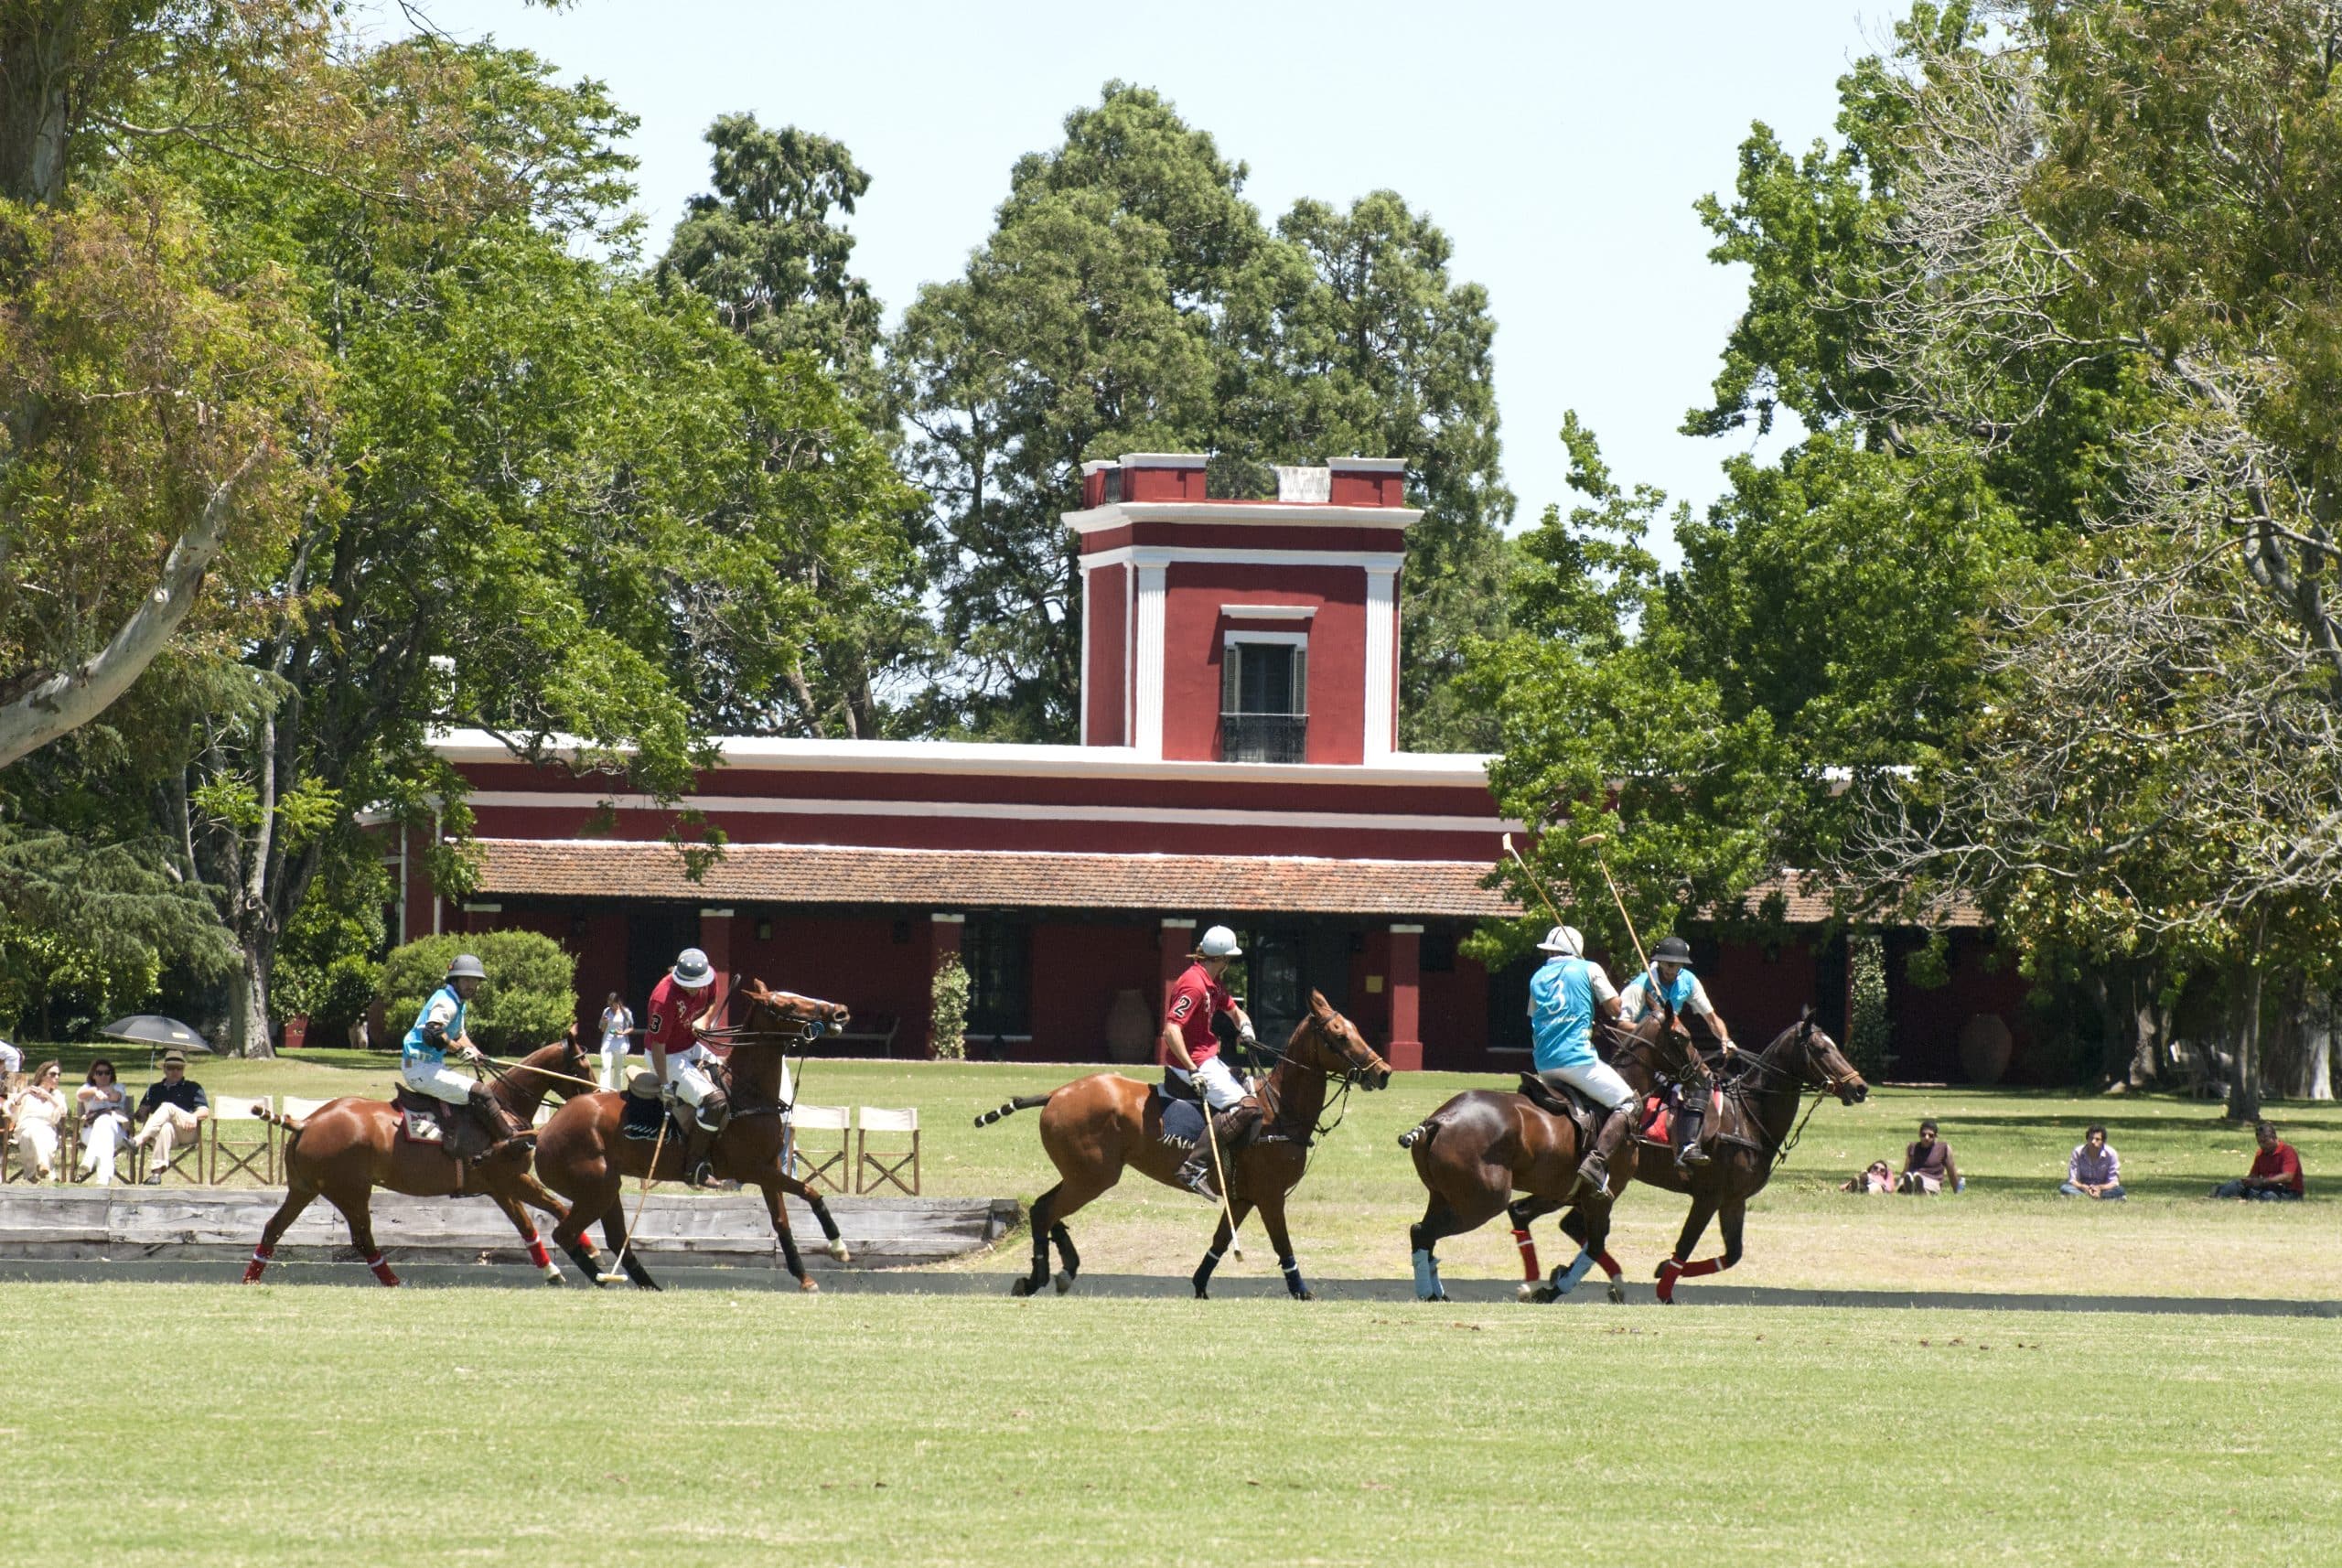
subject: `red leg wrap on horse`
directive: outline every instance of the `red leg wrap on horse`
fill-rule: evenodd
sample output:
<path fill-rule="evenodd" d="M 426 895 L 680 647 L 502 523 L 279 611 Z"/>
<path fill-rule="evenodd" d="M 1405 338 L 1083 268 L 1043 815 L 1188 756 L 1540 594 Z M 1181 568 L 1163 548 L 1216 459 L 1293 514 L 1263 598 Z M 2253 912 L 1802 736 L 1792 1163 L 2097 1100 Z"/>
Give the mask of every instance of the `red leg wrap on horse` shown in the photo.
<path fill-rule="evenodd" d="M 273 1255 L 273 1249 L 263 1245 L 256 1247 L 242 1276 L 242 1283 L 256 1283 L 262 1276 Z"/>
<path fill-rule="evenodd" d="M 532 1263 L 541 1269 L 551 1266 L 548 1251 L 542 1240 L 532 1235 L 526 1240 L 527 1251 Z"/>
<path fill-rule="evenodd" d="M 1681 1270 L 1681 1277 L 1699 1277 L 1718 1273 L 1722 1263 L 1716 1257 L 1683 1264 Z"/>
<path fill-rule="evenodd" d="M 376 1253 L 366 1258 L 367 1265 L 381 1283 L 387 1286 L 397 1286 L 402 1283 L 381 1254 Z"/>
<path fill-rule="evenodd" d="M 1615 1280 L 1622 1277 L 1622 1268 L 1606 1250 L 1597 1255 L 1597 1262 L 1604 1270 L 1608 1277 Z"/>
<path fill-rule="evenodd" d="M 1513 1236 L 1521 1252 L 1525 1280 L 1530 1283 L 1539 1282 L 1542 1277 L 1535 1244 L 1530 1231 L 1524 1229 L 1514 1229 Z"/>
<path fill-rule="evenodd" d="M 1663 1262 L 1660 1268 L 1656 1288 L 1657 1299 L 1663 1304 L 1671 1303 L 1676 1283 L 1683 1272 L 1683 1266 L 1679 1260 L 1671 1257 Z"/>

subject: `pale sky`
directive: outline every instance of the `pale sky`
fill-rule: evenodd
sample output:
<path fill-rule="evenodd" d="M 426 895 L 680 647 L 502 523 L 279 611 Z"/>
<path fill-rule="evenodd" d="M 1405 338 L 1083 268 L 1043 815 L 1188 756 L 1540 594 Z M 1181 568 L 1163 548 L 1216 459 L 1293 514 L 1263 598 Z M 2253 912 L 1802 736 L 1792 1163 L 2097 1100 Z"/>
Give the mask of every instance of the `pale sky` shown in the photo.
<path fill-rule="evenodd" d="M 1567 492 L 1557 430 L 1571 407 L 1592 426 L 1622 482 L 1649 481 L 1703 509 L 1723 487 L 1718 464 L 1736 445 L 1676 435 L 1685 409 L 1704 400 L 1724 338 L 1744 301 L 1741 274 L 1714 265 L 1691 203 L 1703 191 L 1728 194 L 1749 122 L 1762 119 L 1794 149 L 1832 131 L 1836 80 L 1902 9 L 1864 0 L 1651 5 L 1301 4 L 856 4 L 811 6 L 734 0 L 582 0 L 555 14 L 509 0 L 422 0 L 444 31 L 534 49 L 571 75 L 597 77 L 641 123 L 633 141 L 650 256 L 660 252 L 688 199 L 709 185 L 704 130 L 718 113 L 743 110 L 843 140 L 873 181 L 854 219 L 855 263 L 895 320 L 923 282 L 953 276 L 989 231 L 1015 156 L 1058 142 L 1063 117 L 1115 77 L 1158 89 L 1251 173 L 1245 192 L 1271 221 L 1304 195 L 1340 205 L 1378 188 L 1391 188 L 1443 226 L 1454 244 L 1453 274 L 1489 290 L 1505 467 L 1524 525 Z"/>

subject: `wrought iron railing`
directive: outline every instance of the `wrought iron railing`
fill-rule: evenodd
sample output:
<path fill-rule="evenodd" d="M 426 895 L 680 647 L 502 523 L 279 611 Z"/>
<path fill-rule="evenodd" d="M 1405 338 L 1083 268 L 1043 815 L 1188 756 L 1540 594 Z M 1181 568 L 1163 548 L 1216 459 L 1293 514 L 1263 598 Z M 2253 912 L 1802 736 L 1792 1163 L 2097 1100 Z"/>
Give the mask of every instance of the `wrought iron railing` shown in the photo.
<path fill-rule="evenodd" d="M 1226 761 L 1275 763 L 1297 763 L 1305 760 L 1306 714 L 1223 713 L 1220 718 L 1220 759 Z"/>

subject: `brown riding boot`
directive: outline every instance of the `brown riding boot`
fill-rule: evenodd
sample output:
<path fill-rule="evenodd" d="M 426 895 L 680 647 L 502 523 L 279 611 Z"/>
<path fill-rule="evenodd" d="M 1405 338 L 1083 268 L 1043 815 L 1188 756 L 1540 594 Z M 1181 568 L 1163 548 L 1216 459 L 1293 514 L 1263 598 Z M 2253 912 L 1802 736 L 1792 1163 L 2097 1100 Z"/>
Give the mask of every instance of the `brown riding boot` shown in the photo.
<path fill-rule="evenodd" d="M 1262 1114 L 1258 1101 L 1249 1097 L 1227 1111 L 1212 1113 L 1211 1130 L 1198 1143 L 1177 1174 L 1177 1180 L 1190 1190 L 1214 1203 L 1220 1201 L 1221 1192 L 1215 1183 L 1212 1148 L 1216 1140 L 1221 1176 L 1225 1176 L 1240 1152 L 1256 1139 Z"/>
<path fill-rule="evenodd" d="M 481 1157 L 492 1157 L 508 1144 L 519 1142 L 525 1147 L 533 1147 L 535 1132 L 521 1123 L 498 1102 L 486 1084 L 474 1084 L 469 1092 L 468 1106 L 489 1134 L 489 1145 Z"/>
<path fill-rule="evenodd" d="M 1609 1178 L 1609 1164 L 1627 1136 L 1636 1128 L 1638 1119 L 1635 1106 L 1610 1111 L 1597 1133 L 1594 1149 L 1580 1164 L 1576 1185 L 1572 1193 L 1573 1198 L 1593 1199 L 1606 1193 Z"/>

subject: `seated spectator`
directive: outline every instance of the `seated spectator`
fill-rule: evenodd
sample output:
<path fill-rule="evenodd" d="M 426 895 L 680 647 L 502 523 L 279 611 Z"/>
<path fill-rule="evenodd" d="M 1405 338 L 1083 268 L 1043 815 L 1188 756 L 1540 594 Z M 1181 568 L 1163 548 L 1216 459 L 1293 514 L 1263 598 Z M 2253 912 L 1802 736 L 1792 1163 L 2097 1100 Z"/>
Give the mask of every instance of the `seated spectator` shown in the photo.
<path fill-rule="evenodd" d="M 40 1183 L 57 1179 L 57 1156 L 68 1103 L 59 1088 L 61 1070 L 59 1062 L 52 1060 L 38 1064 L 27 1084 L 6 1102 L 5 1112 L 20 1165 Z"/>
<path fill-rule="evenodd" d="M 152 1145 L 151 1165 L 145 1179 L 145 1185 L 160 1185 L 178 1141 L 183 1138 L 192 1146 L 201 1122 L 211 1115 L 204 1089 L 186 1076 L 187 1058 L 179 1049 L 167 1051 L 162 1059 L 163 1079 L 147 1089 L 138 1106 L 137 1116 L 141 1125 L 135 1143 Z"/>
<path fill-rule="evenodd" d="M 2259 1150 L 2246 1177 L 2224 1183 L 2213 1191 L 2216 1197 L 2265 1200 L 2298 1200 L 2304 1197 L 2304 1180 L 2297 1152 L 2279 1139 L 2273 1124 L 2264 1120 L 2254 1123 Z"/>
<path fill-rule="evenodd" d="M 2069 1157 L 2067 1179 L 2058 1189 L 2061 1195 L 2088 1197 L 2096 1199 L 2123 1200 L 2127 1195 L 2120 1180 L 2120 1156 L 2108 1143 L 2105 1127 L 2092 1124 L 2087 1131 L 2085 1143 L 2076 1147 Z"/>
<path fill-rule="evenodd" d="M 22 1052 L 17 1047 L 5 1038 L 0 1038 L 0 1084 L 14 1078 L 23 1070 Z"/>
<path fill-rule="evenodd" d="M 1961 1177 L 1948 1144 L 1940 1140 L 1937 1122 L 1930 1118 L 1920 1122 L 1918 1141 L 1907 1146 L 1903 1169 L 1896 1177 L 1896 1191 L 1915 1195 L 1937 1195 L 1949 1187 L 1956 1192 L 1964 1188 L 1964 1179 Z"/>
<path fill-rule="evenodd" d="M 115 1067 L 108 1058 L 95 1058 L 75 1093 L 81 1118 L 81 1150 L 77 1179 L 88 1179 L 94 1176 L 99 1186 L 112 1186 L 117 1154 L 129 1131 L 129 1101 L 119 1083 Z"/>

